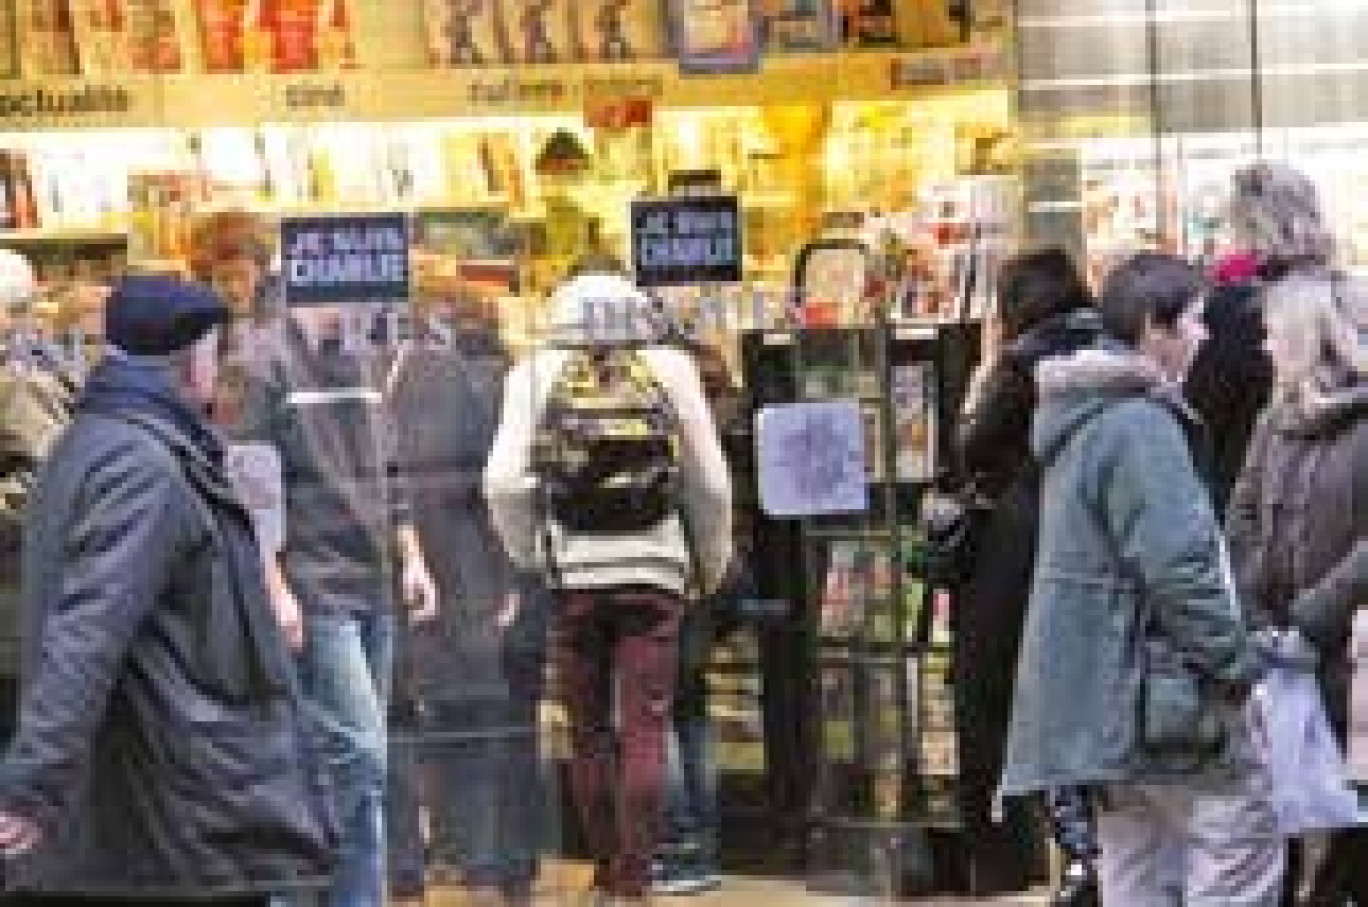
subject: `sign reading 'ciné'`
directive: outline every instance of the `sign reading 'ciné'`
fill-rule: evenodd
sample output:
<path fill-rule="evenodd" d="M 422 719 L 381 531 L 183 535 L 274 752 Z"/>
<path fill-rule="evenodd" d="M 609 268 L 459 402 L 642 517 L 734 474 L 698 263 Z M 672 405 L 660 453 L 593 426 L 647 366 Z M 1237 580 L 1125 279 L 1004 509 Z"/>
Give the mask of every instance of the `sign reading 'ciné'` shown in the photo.
<path fill-rule="evenodd" d="M 403 213 L 387 213 L 335 217 L 289 218 L 281 223 L 282 261 L 286 303 L 291 306 L 326 305 L 353 302 L 382 302 L 406 299 L 409 289 L 409 221 Z"/>

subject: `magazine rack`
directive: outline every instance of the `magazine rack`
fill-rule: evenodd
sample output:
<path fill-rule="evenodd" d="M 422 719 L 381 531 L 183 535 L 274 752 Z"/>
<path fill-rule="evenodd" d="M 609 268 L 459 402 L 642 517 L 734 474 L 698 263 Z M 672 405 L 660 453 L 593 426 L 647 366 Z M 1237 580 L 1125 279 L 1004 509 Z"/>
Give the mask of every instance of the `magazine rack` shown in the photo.
<path fill-rule="evenodd" d="M 802 798 L 809 880 L 814 887 L 857 895 L 900 896 L 938 885 L 941 844 L 950 845 L 958 825 L 956 734 L 950 655 L 954 621 L 949 595 L 925 582 L 924 535 L 919 517 L 921 496 L 948 471 L 953 425 L 976 355 L 978 331 L 974 324 L 928 322 L 756 332 L 745 337 L 744 358 L 758 419 L 766 408 L 808 401 L 857 401 L 864 425 L 864 466 L 868 481 L 868 507 L 862 511 L 779 519 L 761 516 L 756 530 L 761 592 L 795 603 L 794 664 L 798 677 L 778 678 L 794 708 L 791 742 L 800 748 L 782 766 Z"/>

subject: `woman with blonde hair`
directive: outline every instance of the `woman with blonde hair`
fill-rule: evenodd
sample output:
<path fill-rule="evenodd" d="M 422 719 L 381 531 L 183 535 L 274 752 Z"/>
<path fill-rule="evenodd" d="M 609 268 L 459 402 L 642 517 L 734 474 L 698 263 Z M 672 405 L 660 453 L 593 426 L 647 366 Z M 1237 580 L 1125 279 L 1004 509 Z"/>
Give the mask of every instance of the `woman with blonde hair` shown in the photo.
<path fill-rule="evenodd" d="M 1368 547 L 1356 556 L 1359 539 L 1368 537 L 1368 289 L 1334 269 L 1334 243 L 1324 220 L 1316 190 L 1307 177 L 1281 164 L 1259 163 L 1237 173 L 1231 215 L 1237 236 L 1260 260 L 1267 342 L 1276 373 L 1272 400 L 1256 428 L 1246 464 L 1232 496 L 1229 528 L 1234 570 L 1242 601 L 1260 623 L 1298 630 L 1318 656 L 1320 680 L 1332 724 L 1343 741 L 1347 720 L 1348 637 L 1353 610 L 1368 589 Z M 1336 833 L 1311 885 L 1310 905 L 1368 904 L 1368 831 L 1352 829 Z"/>

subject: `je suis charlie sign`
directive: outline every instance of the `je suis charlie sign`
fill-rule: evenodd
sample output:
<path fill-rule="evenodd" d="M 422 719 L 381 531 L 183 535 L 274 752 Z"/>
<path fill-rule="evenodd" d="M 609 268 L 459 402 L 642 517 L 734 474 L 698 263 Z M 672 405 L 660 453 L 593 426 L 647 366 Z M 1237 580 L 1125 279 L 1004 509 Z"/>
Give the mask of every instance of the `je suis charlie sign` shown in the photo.
<path fill-rule="evenodd" d="M 357 303 L 381 303 L 407 299 L 409 293 L 410 277 L 409 218 L 401 212 L 342 216 L 289 218 L 281 222 L 282 266 L 286 304 L 292 307 Z"/>
<path fill-rule="evenodd" d="M 636 281 L 642 287 L 675 286 L 740 282 L 742 274 L 741 212 L 736 195 L 703 195 L 633 201 L 631 212 L 632 254 Z"/>

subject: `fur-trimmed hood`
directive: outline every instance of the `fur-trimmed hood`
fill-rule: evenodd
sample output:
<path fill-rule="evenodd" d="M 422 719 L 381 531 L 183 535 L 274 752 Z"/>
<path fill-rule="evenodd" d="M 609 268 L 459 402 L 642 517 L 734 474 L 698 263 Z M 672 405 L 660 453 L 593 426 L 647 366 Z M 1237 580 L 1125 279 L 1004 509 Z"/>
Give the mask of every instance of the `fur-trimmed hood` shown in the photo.
<path fill-rule="evenodd" d="M 1037 367 L 1035 373 L 1039 401 L 1032 427 L 1032 448 L 1041 463 L 1047 465 L 1073 434 L 1100 412 L 1119 400 L 1138 396 L 1153 397 L 1189 420 L 1193 417 L 1153 359 L 1122 346 L 1105 342 L 1065 356 L 1045 359 Z"/>
<path fill-rule="evenodd" d="M 1271 414 L 1275 428 L 1279 433 L 1295 437 L 1326 438 L 1336 435 L 1347 428 L 1368 418 L 1368 384 L 1339 382 L 1325 379 L 1308 381 L 1277 393 L 1274 399 Z"/>

